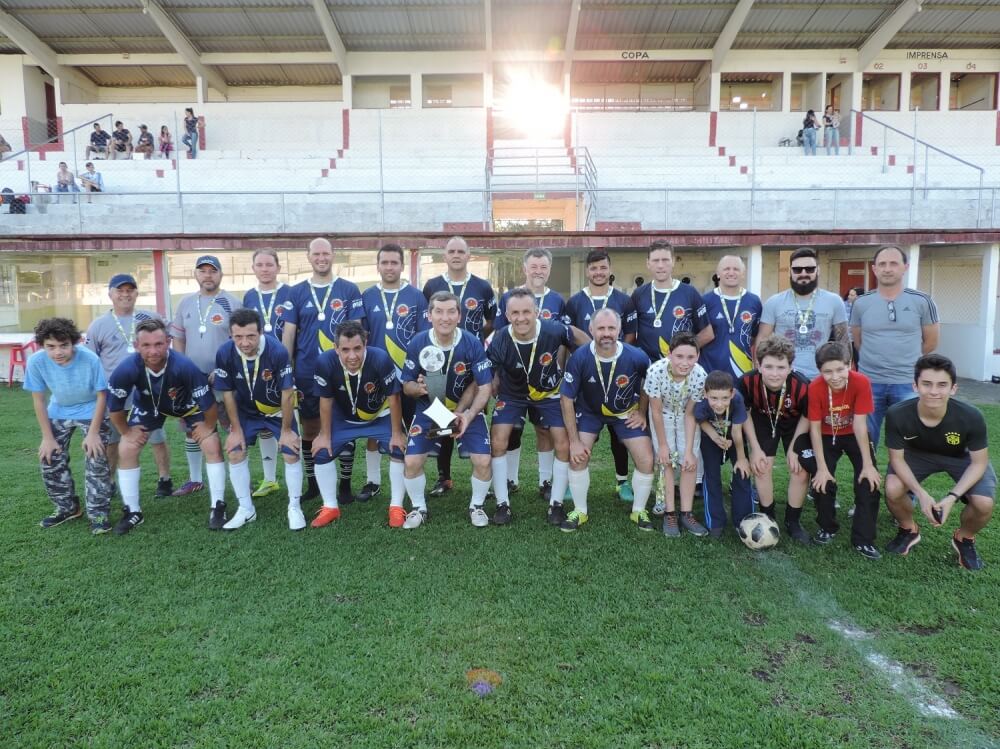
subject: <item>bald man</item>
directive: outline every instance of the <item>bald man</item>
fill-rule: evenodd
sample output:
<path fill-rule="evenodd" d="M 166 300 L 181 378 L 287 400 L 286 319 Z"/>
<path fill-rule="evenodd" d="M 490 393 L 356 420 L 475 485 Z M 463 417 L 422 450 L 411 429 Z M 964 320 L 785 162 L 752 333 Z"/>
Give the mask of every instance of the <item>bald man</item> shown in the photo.
<path fill-rule="evenodd" d="M 744 287 L 746 273 L 744 261 L 736 255 L 727 255 L 720 259 L 716 272 L 719 278 L 719 286 L 703 296 L 707 316 L 714 333 L 713 339 L 701 348 L 700 364 L 708 372 L 719 370 L 727 372 L 737 379 L 753 369 L 752 349 L 757 338 L 763 305 L 759 296 L 748 291 Z"/>

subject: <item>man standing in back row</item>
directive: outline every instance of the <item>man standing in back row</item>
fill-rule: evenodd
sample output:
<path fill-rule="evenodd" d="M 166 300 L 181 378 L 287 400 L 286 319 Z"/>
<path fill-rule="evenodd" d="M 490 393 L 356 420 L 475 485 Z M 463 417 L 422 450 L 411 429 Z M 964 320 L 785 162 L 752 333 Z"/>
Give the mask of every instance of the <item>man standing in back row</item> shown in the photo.
<path fill-rule="evenodd" d="M 703 295 L 708 320 L 714 331 L 713 339 L 703 347 L 700 353 L 700 363 L 707 372 L 718 370 L 727 372 L 737 379 L 753 369 L 753 358 L 752 353 L 761 319 L 762 305 L 760 297 L 744 288 L 746 274 L 744 261 L 739 256 L 727 255 L 720 259 L 717 268 L 719 286 Z"/>

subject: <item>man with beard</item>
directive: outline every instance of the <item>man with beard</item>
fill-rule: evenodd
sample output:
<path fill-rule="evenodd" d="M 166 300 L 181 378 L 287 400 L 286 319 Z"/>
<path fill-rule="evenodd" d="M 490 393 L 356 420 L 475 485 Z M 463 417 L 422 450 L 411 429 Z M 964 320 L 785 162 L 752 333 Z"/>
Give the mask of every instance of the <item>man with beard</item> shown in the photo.
<path fill-rule="evenodd" d="M 219 258 L 205 254 L 196 260 L 195 277 L 199 286 L 199 291 L 182 299 L 169 329 L 174 350 L 186 355 L 198 368 L 211 384 L 214 378 L 215 357 L 219 347 L 229 339 L 229 319 L 232 312 L 242 306 L 236 297 L 220 289 L 223 275 Z M 185 496 L 203 489 L 202 476 L 202 450 L 197 440 L 188 435 L 185 440 L 185 450 L 189 468 L 189 481 L 174 492 L 172 496 Z M 218 414 L 219 424 L 228 429 L 228 417 L 221 410 Z M 221 403 L 221 394 L 216 396 L 217 403 Z M 187 423 L 182 421 L 182 427 Z"/>
<path fill-rule="evenodd" d="M 813 381 L 820 374 L 814 358 L 818 347 L 832 338 L 850 349 L 847 320 L 843 302 L 838 295 L 819 287 L 819 272 L 817 251 L 803 246 L 792 253 L 790 261 L 790 288 L 771 297 L 764 303 L 758 336 L 762 340 L 775 333 L 792 341 L 795 348 L 794 369 Z"/>

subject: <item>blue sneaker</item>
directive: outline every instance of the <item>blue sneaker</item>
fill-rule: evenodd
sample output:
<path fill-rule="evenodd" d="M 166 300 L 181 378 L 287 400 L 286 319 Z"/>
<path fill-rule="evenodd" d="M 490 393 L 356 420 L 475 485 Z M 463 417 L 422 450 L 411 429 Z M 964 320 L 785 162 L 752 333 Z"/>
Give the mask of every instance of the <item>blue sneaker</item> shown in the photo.
<path fill-rule="evenodd" d="M 634 493 L 630 481 L 627 480 L 623 481 L 619 481 L 617 487 L 618 496 L 621 501 L 627 503 L 632 503 L 634 499 Z"/>

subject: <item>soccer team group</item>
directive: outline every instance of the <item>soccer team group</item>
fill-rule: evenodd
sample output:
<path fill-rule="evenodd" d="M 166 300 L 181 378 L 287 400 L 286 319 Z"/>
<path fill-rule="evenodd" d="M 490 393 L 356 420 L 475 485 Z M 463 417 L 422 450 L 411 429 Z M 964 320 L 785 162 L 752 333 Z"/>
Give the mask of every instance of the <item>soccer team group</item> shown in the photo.
<path fill-rule="evenodd" d="M 32 392 L 42 438 L 39 453 L 43 482 L 56 509 L 40 523 L 46 529 L 83 515 L 69 467 L 69 441 L 78 427 L 84 434 L 87 514 L 94 534 L 113 530 L 108 511 L 117 486 L 125 507 L 114 533 L 126 534 L 142 523 L 139 458 L 150 442 L 160 475 L 156 495 L 186 495 L 203 489 L 202 470 L 208 475 L 210 529 L 233 531 L 258 518 L 253 499 L 278 491 L 276 462 L 283 461 L 290 529 L 306 528 L 302 502 L 322 497 L 311 526 L 318 529 L 341 518 L 341 506 L 381 494 L 382 455 L 388 456 L 390 528 L 416 529 L 428 520 L 427 497 L 450 492 L 453 446 L 472 463 L 468 520 L 477 527 L 512 523 L 511 496 L 519 490 L 521 435 L 529 422 L 536 432 L 539 492 L 548 503 L 547 522 L 569 533 L 588 523 L 589 463 L 601 432 L 609 432 L 619 498 L 630 505 L 630 520 L 639 531 L 651 531 L 658 516 L 665 536 L 721 536 L 755 510 L 775 518 L 774 464 L 780 445 L 789 471 L 784 526 L 789 537 L 802 545 L 829 544 L 838 534 L 836 464 L 845 455 L 853 466 L 853 483 L 839 500 L 853 498 L 851 546 L 864 557 L 877 560 L 876 525 L 883 481 L 874 459 L 883 413 L 889 464 L 883 490 L 899 530 L 884 550 L 905 556 L 921 538 L 914 507 L 930 526 L 944 526 L 956 501 L 964 504 L 952 543 L 964 568 L 982 568 L 974 538 L 992 514 L 996 477 L 988 457 L 986 424 L 980 410 L 951 397 L 957 391 L 955 367 L 918 331 L 936 329 L 937 313 L 930 298 L 900 285 L 907 258 L 898 247 L 881 247 L 873 262 L 880 287 L 857 300 L 849 323 L 840 297 L 819 287 L 818 253 L 806 247 L 792 253 L 789 288 L 764 302 L 743 288 L 745 269 L 740 257 L 724 256 L 717 267 L 718 287 L 704 294 L 673 278 L 673 249 L 660 241 L 649 246 L 646 263 L 651 279 L 628 294 L 614 287 L 610 257 L 601 249 L 586 256 L 586 286 L 567 300 L 547 287 L 553 256 L 542 248 L 524 254 L 524 284 L 497 298 L 488 281 L 469 273 L 470 247 L 457 236 L 445 248 L 446 272 L 417 289 L 404 280 L 405 251 L 389 243 L 376 254 L 380 282 L 365 291 L 334 273 L 333 247 L 320 237 L 308 245 L 312 277 L 292 286 L 281 283 L 277 252 L 260 249 L 252 259 L 258 285 L 239 300 L 221 289 L 222 267 L 216 256 L 201 256 L 193 271 L 200 290 L 180 301 L 172 322 L 138 309 L 135 277 L 117 274 L 108 285 L 112 308 L 82 335 L 70 319 L 41 320 L 34 333 L 42 349 L 29 358 L 24 388 Z M 862 365 L 893 349 L 907 359 L 908 392 L 887 409 L 876 410 L 870 379 L 855 369 L 849 330 Z M 176 417 L 184 431 L 190 480 L 174 492 L 163 430 L 166 417 Z M 351 489 L 356 444 L 366 442 L 366 483 L 359 494 Z M 939 499 L 921 485 L 939 471 L 951 476 L 954 488 Z M 265 479 L 252 489 L 247 450 L 259 443 Z M 811 489 L 819 528 L 811 535 L 802 525 L 803 505 Z M 428 492 L 424 467 L 429 454 L 437 457 L 438 480 Z M 226 465 L 238 506 L 229 517 L 226 504 Z M 732 464 L 727 516 L 722 468 Z M 701 494 L 705 512 L 696 517 L 693 500 Z"/>

